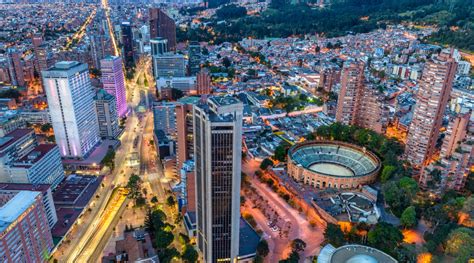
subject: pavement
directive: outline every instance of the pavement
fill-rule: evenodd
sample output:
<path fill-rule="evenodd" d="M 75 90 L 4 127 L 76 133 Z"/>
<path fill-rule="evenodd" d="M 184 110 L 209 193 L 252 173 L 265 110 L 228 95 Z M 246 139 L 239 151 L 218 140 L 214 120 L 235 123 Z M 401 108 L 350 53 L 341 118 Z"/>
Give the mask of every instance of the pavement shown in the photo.
<path fill-rule="evenodd" d="M 264 238 L 269 242 L 270 254 L 265 258 L 265 262 L 276 262 L 287 257 L 287 255 L 291 252 L 289 246 L 291 241 L 297 238 L 304 240 L 307 244 L 305 251 L 301 254 L 302 258 L 313 256 L 318 253 L 320 249 L 320 245 L 324 240 L 323 232 L 325 228 L 321 225 L 311 226 L 305 215 L 292 207 L 276 193 L 265 184 L 260 182 L 258 178 L 253 175 L 259 165 L 258 161 L 246 159 L 242 165 L 242 169 L 248 176 L 251 186 L 255 188 L 258 199 L 252 198 L 247 198 L 252 206 L 247 206 L 243 208 L 243 212 L 250 212 L 254 217 L 258 226 L 264 233 Z M 276 224 L 281 230 L 274 232 L 268 226 L 269 220 L 265 213 L 270 215 L 273 221 L 277 217 Z M 263 205 L 258 208 L 253 205 L 260 199 L 264 201 Z"/>

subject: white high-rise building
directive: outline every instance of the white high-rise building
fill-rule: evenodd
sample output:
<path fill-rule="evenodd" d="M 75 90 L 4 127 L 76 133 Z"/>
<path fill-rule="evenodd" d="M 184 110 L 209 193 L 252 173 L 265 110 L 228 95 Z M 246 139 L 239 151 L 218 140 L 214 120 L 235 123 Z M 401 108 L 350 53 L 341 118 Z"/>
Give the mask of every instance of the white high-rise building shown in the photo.
<path fill-rule="evenodd" d="M 241 173 L 242 131 L 243 103 L 232 97 L 210 97 L 205 104 L 193 105 L 195 167 L 197 230 L 198 246 L 204 257 L 204 262 L 236 262 L 239 255 L 240 221 L 240 195 Z"/>
<path fill-rule="evenodd" d="M 57 63 L 51 68 L 42 72 L 44 88 L 47 96 L 48 104 L 57 145 L 59 146 L 61 156 L 67 158 L 85 158 L 100 141 L 97 119 L 93 98 L 95 94 L 91 85 L 87 64 L 80 63 L 75 61 L 63 61 Z"/>

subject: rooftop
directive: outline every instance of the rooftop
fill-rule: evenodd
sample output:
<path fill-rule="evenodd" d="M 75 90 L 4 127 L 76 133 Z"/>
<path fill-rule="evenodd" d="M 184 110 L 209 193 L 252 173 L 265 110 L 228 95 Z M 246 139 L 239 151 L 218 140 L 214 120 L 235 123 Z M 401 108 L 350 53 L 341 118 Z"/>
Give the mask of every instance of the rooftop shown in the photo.
<path fill-rule="evenodd" d="M 29 191 L 21 191 L 18 193 L 4 205 L 5 206 L 0 207 L 0 232 L 5 231 L 7 227 L 11 224 L 31 206 L 35 203 L 36 199 L 41 192 Z"/>
<path fill-rule="evenodd" d="M 36 163 L 40 160 L 48 153 L 58 146 L 55 145 L 57 144 L 41 144 L 36 147 L 29 153 L 21 159 L 15 162 L 13 166 L 16 167 L 27 167 L 31 166 Z"/>
<path fill-rule="evenodd" d="M 33 130 L 31 129 L 17 129 L 13 131 L 0 138 L 0 152 L 2 151 L 15 142 L 21 138 L 29 134 L 29 133 L 33 133 Z"/>

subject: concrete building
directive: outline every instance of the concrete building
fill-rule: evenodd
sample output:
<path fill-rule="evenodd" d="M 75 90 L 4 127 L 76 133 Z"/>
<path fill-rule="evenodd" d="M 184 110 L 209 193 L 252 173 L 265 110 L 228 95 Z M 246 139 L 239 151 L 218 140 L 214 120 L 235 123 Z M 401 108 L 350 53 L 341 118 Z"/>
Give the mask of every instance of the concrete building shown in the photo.
<path fill-rule="evenodd" d="M 160 37 L 158 37 L 156 38 L 150 39 L 151 53 L 152 56 L 157 56 L 162 55 L 166 53 L 168 53 L 168 40 L 164 38 Z"/>
<path fill-rule="evenodd" d="M 190 42 L 188 47 L 189 61 L 189 75 L 193 76 L 200 72 L 201 49 L 199 42 L 195 41 L 191 41 L 193 42 Z"/>
<path fill-rule="evenodd" d="M 200 98 L 198 97 L 182 97 L 176 104 L 176 137 L 177 145 L 176 154 L 177 159 L 176 161 L 177 171 L 181 170 L 182 166 L 185 161 L 193 159 L 194 149 L 193 124 L 193 106 L 199 102 Z"/>
<path fill-rule="evenodd" d="M 124 60 L 126 65 L 133 65 L 134 61 L 133 39 L 132 27 L 130 22 L 122 22 L 121 27 L 121 34 L 122 48 L 123 52 L 122 52 Z"/>
<path fill-rule="evenodd" d="M 15 195 L 21 191 L 33 191 L 42 193 L 42 199 L 45 211 L 50 229 L 52 229 L 58 220 L 55 207 L 53 200 L 52 191 L 50 185 L 46 184 L 18 184 L 0 183 L 0 196 L 5 197 L 10 195 L 12 199 Z"/>
<path fill-rule="evenodd" d="M 205 262 L 218 262 L 223 261 L 236 262 L 239 255 L 240 207 L 241 163 L 242 139 L 242 126 L 243 104 L 233 97 L 210 97 L 205 104 L 195 105 L 193 110 L 195 143 L 194 147 L 196 186 L 196 203 L 198 247 L 202 253 Z"/>
<path fill-rule="evenodd" d="M 42 72 L 43 78 L 43 82 L 46 92 L 50 114 L 56 140 L 61 152 L 61 156 L 67 158 L 83 158 L 87 156 L 96 145 L 100 142 L 99 131 L 93 98 L 94 94 L 91 84 L 87 65 L 74 61 L 64 61 L 56 63 L 54 67 Z"/>
<path fill-rule="evenodd" d="M 357 115 L 356 121 L 356 125 L 365 128 L 369 129 L 381 134 L 385 133 L 389 120 L 389 112 L 388 105 L 385 98 L 384 94 L 380 92 L 377 88 L 371 85 L 366 85 L 363 90 L 362 94 L 362 98 L 360 101 L 360 106 Z"/>
<path fill-rule="evenodd" d="M 445 111 L 450 95 L 457 65 L 452 55 L 452 51 L 444 50 L 440 54 L 435 56 L 426 63 L 424 68 L 417 95 L 417 102 L 414 111 L 413 118 L 408 131 L 405 153 L 407 160 L 414 165 L 419 167 L 430 162 L 435 152 L 435 148 Z"/>
<path fill-rule="evenodd" d="M 441 157 L 447 157 L 451 156 L 459 145 L 460 142 L 466 138 L 468 125 L 470 120 L 471 112 L 463 113 L 457 115 L 451 118 L 448 124 L 445 134 L 445 138 L 444 138 L 441 150 Z"/>
<path fill-rule="evenodd" d="M 124 77 L 122 61 L 120 57 L 114 56 L 108 56 L 100 61 L 101 71 L 102 75 L 101 80 L 103 87 L 107 92 L 115 97 L 116 103 L 116 110 L 119 117 L 125 117 L 128 110 L 126 98 L 125 77 Z"/>
<path fill-rule="evenodd" d="M 202 69 L 197 75 L 196 86 L 197 94 L 200 95 L 207 95 L 211 93 L 211 79 L 209 73 L 210 72 L 206 69 Z"/>
<path fill-rule="evenodd" d="M 154 127 L 155 131 L 161 130 L 167 135 L 176 136 L 176 113 L 175 111 L 176 107 L 176 103 L 170 102 L 154 102 L 153 105 Z"/>
<path fill-rule="evenodd" d="M 184 55 L 179 54 L 165 53 L 165 54 L 154 56 L 152 58 L 153 66 L 153 70 L 155 81 L 162 77 L 184 77 L 186 72 L 185 59 Z"/>
<path fill-rule="evenodd" d="M 151 38 L 155 38 L 160 37 L 165 38 L 168 42 L 168 47 L 170 51 L 176 51 L 176 25 L 173 19 L 168 16 L 164 11 L 159 8 L 149 8 L 149 13 L 150 37 Z"/>
<path fill-rule="evenodd" d="M 41 192 L 29 191 L 20 191 L 12 197 L 11 194 L 0 195 L 0 259 L 5 262 L 46 262 L 50 253 L 54 246 L 42 198 Z"/>
<path fill-rule="evenodd" d="M 108 139 L 115 139 L 120 133 L 116 102 L 114 96 L 108 93 L 104 89 L 100 89 L 94 98 L 96 111 L 98 120 L 99 131 L 101 138 Z"/>
<path fill-rule="evenodd" d="M 361 99 L 363 93 L 364 85 L 364 63 L 360 61 L 355 61 L 346 61 L 344 64 L 341 75 L 341 86 L 338 98 L 337 108 L 336 115 L 336 121 L 342 123 L 346 125 L 356 125 L 358 111 L 359 111 Z"/>
<path fill-rule="evenodd" d="M 9 50 L 8 48 L 9 67 L 11 82 L 12 85 L 17 86 L 25 86 L 25 82 L 23 70 L 23 66 L 21 60 L 21 56 L 20 52 L 13 48 L 10 48 Z"/>

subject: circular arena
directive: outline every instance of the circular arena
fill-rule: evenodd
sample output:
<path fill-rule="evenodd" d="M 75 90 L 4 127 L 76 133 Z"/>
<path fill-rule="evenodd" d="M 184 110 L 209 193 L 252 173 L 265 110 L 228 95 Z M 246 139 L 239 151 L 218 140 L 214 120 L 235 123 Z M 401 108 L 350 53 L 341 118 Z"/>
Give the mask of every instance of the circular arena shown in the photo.
<path fill-rule="evenodd" d="M 336 141 L 309 141 L 292 146 L 288 153 L 288 175 L 297 181 L 299 181 L 316 188 L 354 188 L 375 181 L 377 175 L 381 167 L 379 158 L 374 154 L 364 148 L 352 144 Z"/>

